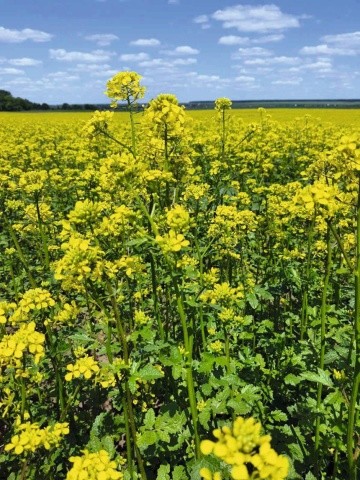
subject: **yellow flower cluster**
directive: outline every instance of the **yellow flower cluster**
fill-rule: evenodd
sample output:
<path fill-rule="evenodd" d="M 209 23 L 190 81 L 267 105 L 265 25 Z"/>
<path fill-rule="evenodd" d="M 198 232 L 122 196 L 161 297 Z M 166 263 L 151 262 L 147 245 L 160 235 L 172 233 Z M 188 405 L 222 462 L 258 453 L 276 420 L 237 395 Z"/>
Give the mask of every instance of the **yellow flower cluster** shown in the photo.
<path fill-rule="evenodd" d="M 185 119 L 185 113 L 183 107 L 179 106 L 176 96 L 171 94 L 160 94 L 154 99 L 150 101 L 149 106 L 146 110 L 145 117 L 152 129 L 162 138 L 166 135 L 168 138 L 180 135 L 183 132 Z"/>
<path fill-rule="evenodd" d="M 231 108 L 232 102 L 229 98 L 225 97 L 221 97 L 215 100 L 215 110 L 222 111 L 226 110 Z"/>
<path fill-rule="evenodd" d="M 35 322 L 29 322 L 28 324 L 24 324 L 20 326 L 19 330 L 12 334 L 4 335 L 0 343 L 0 366 L 13 366 L 17 368 L 21 367 L 23 356 L 26 350 L 27 351 L 34 356 L 34 363 L 38 364 L 44 355 L 45 334 L 35 331 Z"/>
<path fill-rule="evenodd" d="M 234 480 L 253 480 L 257 479 L 278 480 L 284 480 L 288 474 L 289 463 L 287 458 L 278 454 L 272 449 L 270 444 L 271 438 L 269 435 L 261 436 L 261 424 L 257 422 L 252 417 L 245 419 L 239 416 L 234 422 L 232 427 L 225 426 L 220 429 L 213 430 L 213 433 L 217 441 L 203 440 L 200 446 L 202 453 L 205 455 L 213 454 L 227 464 L 231 466 L 231 478 Z M 205 480 L 213 478 L 210 470 L 206 468 L 199 472 Z"/>
<path fill-rule="evenodd" d="M 129 103 L 133 103 L 140 99 L 144 97 L 145 93 L 145 87 L 141 86 L 140 83 L 142 76 L 135 72 L 131 71 L 126 71 L 115 74 L 107 83 L 107 88 L 104 93 L 112 100 L 111 106 L 116 107 L 118 101 L 128 101 Z"/>
<path fill-rule="evenodd" d="M 109 125 L 113 118 L 114 112 L 106 111 L 100 111 L 96 110 L 93 114 L 92 118 L 85 124 L 82 130 L 84 134 L 91 138 L 108 131 Z"/>
<path fill-rule="evenodd" d="M 48 290 L 40 288 L 35 288 L 26 291 L 23 295 L 16 309 L 11 317 L 10 317 L 9 321 L 13 324 L 19 323 L 25 321 L 29 318 L 29 313 L 33 311 L 38 311 L 42 310 L 47 309 L 54 306 L 56 302 L 55 301 Z"/>
<path fill-rule="evenodd" d="M 205 302 L 215 305 L 226 305 L 238 302 L 239 300 L 243 298 L 243 293 L 241 289 L 230 286 L 228 282 L 214 284 L 213 289 L 206 290 L 205 292 L 200 295 L 200 299 Z"/>
<path fill-rule="evenodd" d="M 166 213 L 167 222 L 168 226 L 172 229 L 177 232 L 186 233 L 189 228 L 190 221 L 190 217 L 189 213 L 183 206 L 179 205 L 175 205 Z"/>
<path fill-rule="evenodd" d="M 190 242 L 186 240 L 183 234 L 177 233 L 174 230 L 170 229 L 168 234 L 163 236 L 157 235 L 155 239 L 156 242 L 160 247 L 164 254 L 180 252 L 182 248 L 189 246 Z"/>
<path fill-rule="evenodd" d="M 82 377 L 88 380 L 94 375 L 99 372 L 100 369 L 98 363 L 91 357 L 85 354 L 85 356 L 76 360 L 75 364 L 68 364 L 66 368 L 67 368 L 68 372 L 65 376 L 65 380 L 68 381 Z"/>
<path fill-rule="evenodd" d="M 69 459 L 73 464 L 71 470 L 67 473 L 66 480 L 119 480 L 123 479 L 123 474 L 117 470 L 117 466 L 116 462 L 111 460 L 107 451 L 101 449 L 99 452 L 91 453 L 86 449 L 85 449 L 82 456 L 73 456 Z"/>
<path fill-rule="evenodd" d="M 90 240 L 84 239 L 73 236 L 61 246 L 65 253 L 63 257 L 54 264 L 55 275 L 55 279 L 62 280 L 62 284 L 63 288 L 69 290 L 76 289 L 82 292 L 84 280 L 89 279 L 97 281 L 102 273 L 102 265 L 101 260 L 103 253 L 98 246 L 92 246 Z"/>
<path fill-rule="evenodd" d="M 26 422 L 18 425 L 16 427 L 17 434 L 11 437 L 11 442 L 5 445 L 5 451 L 12 451 L 17 455 L 29 452 L 33 452 L 42 447 L 48 450 L 59 445 L 60 442 L 65 435 L 69 434 L 69 427 L 68 423 L 55 423 L 55 424 L 41 429 L 38 424 Z"/>

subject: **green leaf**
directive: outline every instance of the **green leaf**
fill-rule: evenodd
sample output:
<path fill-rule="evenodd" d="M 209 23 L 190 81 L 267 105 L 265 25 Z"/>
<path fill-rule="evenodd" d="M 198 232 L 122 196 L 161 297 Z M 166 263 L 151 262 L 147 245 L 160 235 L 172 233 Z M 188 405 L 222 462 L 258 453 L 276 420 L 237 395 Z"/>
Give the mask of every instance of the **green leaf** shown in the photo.
<path fill-rule="evenodd" d="M 296 385 L 301 382 L 302 379 L 300 377 L 290 373 L 291 374 L 286 375 L 284 379 L 285 384 L 292 385 Z"/>
<path fill-rule="evenodd" d="M 185 470 L 186 469 L 182 466 L 175 466 L 173 471 L 172 480 L 184 480 L 187 476 Z"/>
<path fill-rule="evenodd" d="M 323 401 L 324 404 L 333 405 L 338 405 L 345 404 L 345 399 L 341 391 L 339 390 L 335 390 L 337 391 L 332 392 L 328 395 L 327 395 Z"/>
<path fill-rule="evenodd" d="M 271 417 L 276 421 L 287 421 L 288 419 L 288 417 L 285 412 L 284 412 L 280 410 L 275 410 L 271 412 Z"/>
<path fill-rule="evenodd" d="M 170 465 L 166 464 L 168 465 L 161 465 L 159 469 L 158 470 L 156 480 L 170 480 L 170 474 L 169 476 L 170 470 Z"/>
<path fill-rule="evenodd" d="M 320 383 L 321 384 L 329 387 L 333 387 L 333 383 L 331 379 L 329 374 L 323 370 L 318 368 L 318 373 L 310 372 L 302 372 L 300 376 L 302 380 L 306 380 L 312 382 Z"/>
<path fill-rule="evenodd" d="M 164 374 L 157 369 L 154 365 L 149 364 L 147 365 L 137 372 L 137 377 L 143 380 L 149 381 L 154 380 L 160 378 L 162 378 Z"/>
<path fill-rule="evenodd" d="M 205 408 L 205 409 L 201 411 L 198 415 L 198 418 L 200 423 L 206 430 L 209 429 L 209 423 L 211 416 L 211 409 L 209 408 Z"/>
<path fill-rule="evenodd" d="M 155 422 L 155 413 L 153 409 L 151 407 L 146 413 L 144 421 L 144 427 L 149 430 L 154 426 Z"/>
<path fill-rule="evenodd" d="M 101 443 L 104 449 L 109 453 L 110 457 L 112 457 L 114 456 L 116 452 L 113 439 L 111 436 L 107 435 L 101 439 Z"/>
<path fill-rule="evenodd" d="M 258 307 L 259 303 L 259 302 L 255 294 L 251 293 L 252 294 L 248 294 L 246 298 L 248 302 L 254 310 L 255 309 Z"/>
<path fill-rule="evenodd" d="M 151 430 L 139 434 L 139 436 L 137 440 L 137 444 L 139 448 L 144 449 L 158 442 L 158 437 L 155 431 Z"/>

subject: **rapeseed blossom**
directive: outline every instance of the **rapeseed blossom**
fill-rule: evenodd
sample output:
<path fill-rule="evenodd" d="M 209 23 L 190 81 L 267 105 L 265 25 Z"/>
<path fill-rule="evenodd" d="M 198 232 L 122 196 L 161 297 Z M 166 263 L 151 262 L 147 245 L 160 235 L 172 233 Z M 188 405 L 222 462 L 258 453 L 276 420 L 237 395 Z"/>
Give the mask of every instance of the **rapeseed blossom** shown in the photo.
<path fill-rule="evenodd" d="M 66 475 L 66 480 L 119 480 L 123 479 L 123 474 L 117 470 L 117 463 L 111 459 L 107 451 L 101 450 L 97 452 L 91 453 L 86 449 L 82 451 L 83 455 L 81 456 L 73 456 L 69 459 L 73 466 Z"/>
<path fill-rule="evenodd" d="M 261 435 L 261 424 L 257 422 L 252 417 L 245 419 L 239 416 L 230 427 L 225 426 L 219 429 L 214 429 L 213 434 L 217 441 L 205 440 L 201 441 L 201 450 L 204 455 L 208 455 L 213 454 L 227 464 L 231 466 L 231 478 L 234 480 L 255 480 L 256 478 L 272 480 L 281 480 L 285 479 L 288 473 L 289 463 L 287 458 L 278 454 L 272 449 L 270 444 L 271 438 L 269 435 Z M 208 470 L 203 470 L 202 475 L 205 480 L 211 477 Z"/>
<path fill-rule="evenodd" d="M 33 452 L 42 447 L 48 450 L 59 445 L 60 442 L 65 435 L 69 434 L 69 423 L 56 423 L 53 425 L 43 428 L 42 428 L 36 423 L 27 422 L 16 425 L 16 435 L 12 436 L 11 442 L 5 445 L 5 451 L 11 451 L 17 455 L 25 454 L 28 452 Z"/>
<path fill-rule="evenodd" d="M 145 87 L 141 86 L 140 83 L 142 76 L 132 71 L 123 71 L 125 72 L 120 72 L 114 75 L 106 84 L 107 88 L 105 92 L 104 91 L 105 95 L 112 99 L 111 107 L 116 107 L 119 101 L 128 101 L 129 104 L 133 104 L 138 100 L 144 97 L 145 93 Z"/>

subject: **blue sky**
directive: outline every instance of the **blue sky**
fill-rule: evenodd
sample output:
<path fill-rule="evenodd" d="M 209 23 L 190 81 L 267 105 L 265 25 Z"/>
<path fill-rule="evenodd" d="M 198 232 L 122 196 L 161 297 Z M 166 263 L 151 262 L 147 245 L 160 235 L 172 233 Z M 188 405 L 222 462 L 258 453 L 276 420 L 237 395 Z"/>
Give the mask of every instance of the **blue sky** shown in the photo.
<path fill-rule="evenodd" d="M 106 81 L 119 71 L 133 70 L 143 75 L 143 83 L 147 88 L 146 101 L 161 93 L 175 93 L 180 101 L 211 100 L 224 95 L 234 100 L 259 99 L 360 98 L 360 0 L 276 0 L 272 1 L 186 0 L 0 0 L 0 89 L 10 90 L 14 96 L 21 96 L 37 102 L 58 103 L 96 103 L 108 101 L 104 94 Z"/>

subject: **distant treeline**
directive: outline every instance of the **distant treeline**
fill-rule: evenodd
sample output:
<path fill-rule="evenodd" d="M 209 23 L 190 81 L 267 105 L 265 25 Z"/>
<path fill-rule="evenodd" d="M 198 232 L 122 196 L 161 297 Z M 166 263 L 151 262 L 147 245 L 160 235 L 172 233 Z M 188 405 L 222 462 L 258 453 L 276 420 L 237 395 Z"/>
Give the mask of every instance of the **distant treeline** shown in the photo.
<path fill-rule="evenodd" d="M 329 100 L 248 100 L 244 101 L 238 100 L 232 100 L 232 109 L 251 109 L 263 107 L 264 109 L 272 108 L 349 108 L 360 109 L 360 99 L 333 99 Z M 109 104 L 73 104 L 65 103 L 58 105 L 50 105 L 46 103 L 35 103 L 20 97 L 13 97 L 11 93 L 5 90 L 0 90 L 0 111 L 84 111 L 105 110 L 109 109 Z M 214 108 L 214 101 L 192 101 L 183 104 L 187 110 L 205 110 Z M 127 111 L 127 104 L 119 104 L 116 111 Z M 139 112 L 143 111 L 147 104 L 137 106 Z"/>

